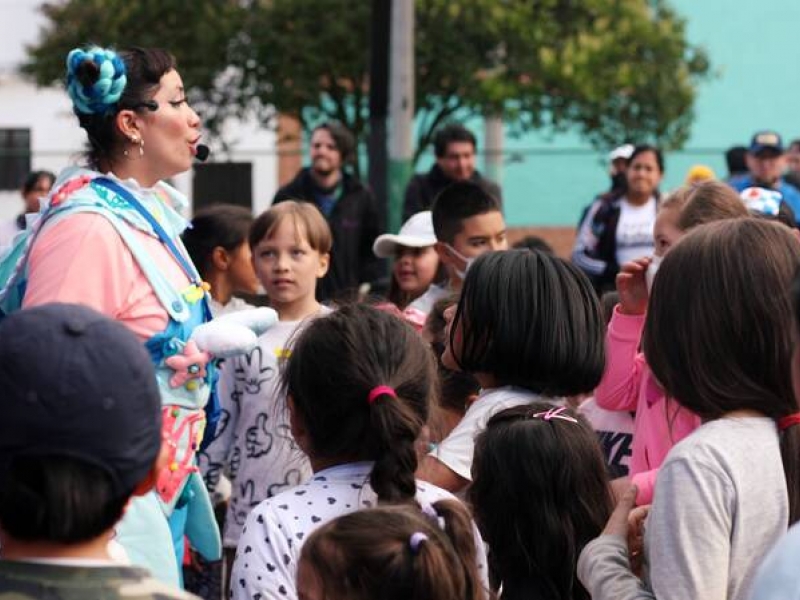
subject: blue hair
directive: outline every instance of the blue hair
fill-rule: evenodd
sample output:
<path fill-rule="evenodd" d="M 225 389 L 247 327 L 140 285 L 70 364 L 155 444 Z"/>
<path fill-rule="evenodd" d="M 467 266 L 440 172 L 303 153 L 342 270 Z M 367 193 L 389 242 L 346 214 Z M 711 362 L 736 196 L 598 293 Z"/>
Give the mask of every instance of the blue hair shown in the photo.
<path fill-rule="evenodd" d="M 73 103 L 74 111 L 78 114 L 106 114 L 116 108 L 127 82 L 125 62 L 112 50 L 93 46 L 85 50 L 80 48 L 73 49 L 67 56 L 67 91 Z"/>

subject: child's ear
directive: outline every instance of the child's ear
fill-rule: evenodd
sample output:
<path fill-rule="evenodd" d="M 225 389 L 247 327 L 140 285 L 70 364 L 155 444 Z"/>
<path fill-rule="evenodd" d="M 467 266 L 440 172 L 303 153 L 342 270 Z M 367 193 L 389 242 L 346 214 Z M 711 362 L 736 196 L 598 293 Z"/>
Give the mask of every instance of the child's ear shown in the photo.
<path fill-rule="evenodd" d="M 330 260 L 330 256 L 327 252 L 323 254 L 320 254 L 319 263 L 319 267 L 317 271 L 317 278 L 320 279 L 326 275 L 329 269 Z"/>
<path fill-rule="evenodd" d="M 211 263 L 214 269 L 218 271 L 227 271 L 230 265 L 230 255 L 222 246 L 216 246 L 212 251 L 210 258 L 211 258 Z"/>
<path fill-rule="evenodd" d="M 434 248 L 439 258 L 440 262 L 447 266 L 452 266 L 453 259 L 448 251 L 447 245 L 438 241 L 434 244 Z"/>
<path fill-rule="evenodd" d="M 162 441 L 159 453 L 153 466 L 145 477 L 136 487 L 133 492 L 133 496 L 143 496 L 150 492 L 155 486 L 157 482 L 159 474 L 166 468 L 169 458 L 169 448 L 167 444 Z"/>

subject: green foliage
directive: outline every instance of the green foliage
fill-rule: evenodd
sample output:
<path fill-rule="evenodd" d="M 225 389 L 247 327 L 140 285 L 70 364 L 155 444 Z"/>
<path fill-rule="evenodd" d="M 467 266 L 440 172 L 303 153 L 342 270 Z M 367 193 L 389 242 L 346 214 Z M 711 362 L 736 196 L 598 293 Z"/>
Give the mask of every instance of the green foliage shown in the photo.
<path fill-rule="evenodd" d="M 558 130 L 576 126 L 592 144 L 604 148 L 626 140 L 655 142 L 667 148 L 681 147 L 689 135 L 696 87 L 709 73 L 709 61 L 703 50 L 687 43 L 684 20 L 662 0 L 416 0 L 416 96 L 418 155 L 429 144 L 436 128 L 455 115 L 499 115 L 519 133 L 533 129 Z M 73 0 L 45 5 L 42 9 L 49 22 L 24 69 L 43 85 L 62 78 L 64 58 L 70 48 L 90 41 L 122 47 L 130 44 L 163 46 L 177 55 L 182 75 L 212 129 L 226 116 L 255 108 L 264 124 L 270 125 L 277 111 L 296 116 L 306 129 L 322 119 L 340 119 L 363 141 L 368 125 L 370 2 L 362 0 Z"/>
<path fill-rule="evenodd" d="M 243 21 L 244 12 L 237 2 L 226 0 L 72 0 L 65 2 L 44 3 L 40 9 L 47 20 L 37 44 L 28 48 L 28 61 L 21 69 L 40 85 L 60 84 L 65 78 L 65 58 L 72 48 L 92 44 L 120 48 L 135 46 L 165 48 L 176 56 L 182 78 L 190 88 L 192 100 L 206 106 L 218 105 L 224 110 L 203 115 L 207 125 L 214 127 L 219 119 L 238 110 L 230 101 L 239 99 L 227 87 L 217 85 L 229 64 L 229 48 Z"/>

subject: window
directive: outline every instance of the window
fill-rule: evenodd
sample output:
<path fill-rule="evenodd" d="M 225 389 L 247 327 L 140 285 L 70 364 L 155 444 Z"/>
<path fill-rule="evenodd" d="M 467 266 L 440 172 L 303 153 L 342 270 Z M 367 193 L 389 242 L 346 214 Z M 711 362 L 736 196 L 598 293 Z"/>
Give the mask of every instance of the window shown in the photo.
<path fill-rule="evenodd" d="M 215 204 L 222 203 L 233 204 L 252 209 L 252 163 L 241 163 L 227 162 L 223 163 L 194 164 L 193 199 L 193 211 Z"/>
<path fill-rule="evenodd" d="M 30 129 L 0 129 L 0 190 L 19 190 L 25 178 L 31 169 L 31 138 Z"/>

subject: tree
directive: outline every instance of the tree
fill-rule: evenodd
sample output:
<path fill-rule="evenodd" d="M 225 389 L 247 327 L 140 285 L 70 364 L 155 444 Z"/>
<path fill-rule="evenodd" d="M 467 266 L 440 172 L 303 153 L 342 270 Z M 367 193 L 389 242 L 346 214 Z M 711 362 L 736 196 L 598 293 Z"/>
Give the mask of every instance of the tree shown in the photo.
<path fill-rule="evenodd" d="M 133 46 L 162 47 L 175 54 L 183 79 L 189 87 L 193 101 L 214 109 L 203 115 L 205 124 L 214 129 L 225 116 L 239 112 L 238 96 L 222 83 L 230 63 L 228 48 L 242 25 L 245 14 L 239 3 L 231 0 L 138 0 L 134 2 L 123 0 L 72 0 L 67 2 L 45 3 L 39 8 L 46 18 L 38 43 L 27 48 L 28 60 L 22 67 L 22 72 L 33 78 L 37 84 L 45 86 L 63 82 L 65 75 L 65 59 L 70 49 L 89 44 L 120 48 Z"/>
<path fill-rule="evenodd" d="M 558 130 L 576 126 L 594 146 L 605 147 L 627 140 L 656 142 L 666 148 L 680 147 L 688 137 L 696 87 L 709 73 L 709 61 L 704 51 L 686 41 L 685 21 L 662 0 L 416 0 L 416 65 L 417 157 L 428 146 L 436 129 L 450 118 L 492 114 L 503 118 L 518 133 L 534 129 Z M 51 22 L 38 45 L 30 49 L 30 60 L 25 69 L 44 84 L 60 78 L 63 58 L 70 48 L 88 40 L 164 45 L 177 55 L 183 75 L 213 128 L 227 115 L 255 109 L 264 125 L 270 125 L 277 111 L 297 117 L 306 130 L 322 119 L 339 119 L 363 141 L 368 123 L 369 2 L 344 0 L 187 0 L 126 2 L 122 0 L 72 0 L 60 5 L 45 5 L 44 12 Z"/>

